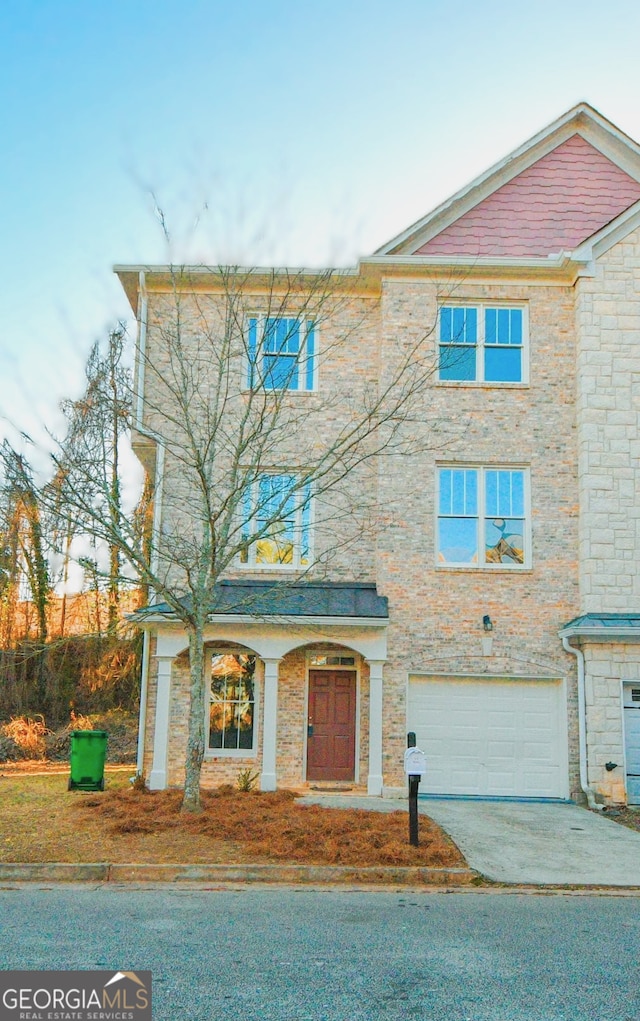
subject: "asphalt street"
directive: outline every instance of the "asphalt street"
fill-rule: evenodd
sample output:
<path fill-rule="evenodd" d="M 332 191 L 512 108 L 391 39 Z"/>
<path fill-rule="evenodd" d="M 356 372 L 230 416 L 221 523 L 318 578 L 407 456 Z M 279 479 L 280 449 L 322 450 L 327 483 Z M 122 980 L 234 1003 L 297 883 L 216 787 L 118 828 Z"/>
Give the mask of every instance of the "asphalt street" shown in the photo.
<path fill-rule="evenodd" d="M 636 1021 L 640 1015 L 640 897 L 550 894 L 407 892 L 382 892 L 248 888 L 241 890 L 163 887 L 52 886 L 47 889 L 27 885 L 0 890 L 0 966 L 4 969 L 92 969 L 153 971 L 154 1021 L 388 1021 L 409 1018 L 449 1021 Z"/>

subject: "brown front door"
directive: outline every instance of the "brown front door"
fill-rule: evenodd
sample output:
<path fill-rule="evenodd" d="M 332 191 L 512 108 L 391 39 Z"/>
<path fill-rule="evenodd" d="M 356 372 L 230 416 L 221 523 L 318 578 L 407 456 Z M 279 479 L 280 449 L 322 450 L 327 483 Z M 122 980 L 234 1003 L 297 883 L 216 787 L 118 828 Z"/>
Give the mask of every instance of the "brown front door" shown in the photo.
<path fill-rule="evenodd" d="M 307 780 L 353 780 L 355 774 L 356 673 L 352 671 L 311 670 L 309 677 L 308 731 L 307 754 Z"/>

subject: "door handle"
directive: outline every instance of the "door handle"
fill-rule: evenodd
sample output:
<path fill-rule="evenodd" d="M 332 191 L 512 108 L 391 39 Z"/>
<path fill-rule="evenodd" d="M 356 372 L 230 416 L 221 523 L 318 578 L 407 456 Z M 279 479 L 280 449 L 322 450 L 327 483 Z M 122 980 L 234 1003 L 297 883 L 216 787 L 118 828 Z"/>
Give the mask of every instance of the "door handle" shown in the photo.
<path fill-rule="evenodd" d="M 308 738 L 314 737 L 313 736 L 313 725 L 310 721 L 308 724 L 307 730 L 307 734 Z"/>

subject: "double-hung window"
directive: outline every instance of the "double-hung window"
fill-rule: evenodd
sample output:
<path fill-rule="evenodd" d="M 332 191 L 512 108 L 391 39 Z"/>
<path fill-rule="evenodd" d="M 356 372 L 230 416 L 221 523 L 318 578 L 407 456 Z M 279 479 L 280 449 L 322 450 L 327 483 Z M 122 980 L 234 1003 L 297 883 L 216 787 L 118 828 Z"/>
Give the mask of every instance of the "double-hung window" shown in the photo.
<path fill-rule="evenodd" d="M 290 474 L 269 474 L 261 474 L 246 491 L 244 503 L 243 547 L 240 562 L 250 567 L 267 568 L 279 567 L 304 568 L 310 563 L 311 517 L 311 499 L 309 484 L 301 485 L 298 477 Z"/>
<path fill-rule="evenodd" d="M 498 566 L 515 568 L 527 566 L 529 559 L 527 492 L 528 474 L 523 468 L 457 467 L 438 468 L 438 501 L 437 558 L 440 565 L 489 568 Z"/>
<path fill-rule="evenodd" d="M 249 389 L 263 388 L 269 390 L 311 391 L 316 389 L 316 331 L 312 320 L 290 317 L 254 316 L 247 319 L 248 345 L 247 385 Z"/>
<path fill-rule="evenodd" d="M 526 308 L 488 305 L 474 305 L 464 306 L 452 305 L 441 307 L 439 314 L 439 377 L 441 381 L 449 381 L 497 383 L 526 383 L 525 347 L 526 333 Z"/>
<path fill-rule="evenodd" d="M 244 654 L 225 653 L 213 653 L 211 660 L 208 731 L 208 751 L 215 754 L 250 755 L 255 752 L 255 708 L 256 704 L 255 683 L 256 656 Z"/>

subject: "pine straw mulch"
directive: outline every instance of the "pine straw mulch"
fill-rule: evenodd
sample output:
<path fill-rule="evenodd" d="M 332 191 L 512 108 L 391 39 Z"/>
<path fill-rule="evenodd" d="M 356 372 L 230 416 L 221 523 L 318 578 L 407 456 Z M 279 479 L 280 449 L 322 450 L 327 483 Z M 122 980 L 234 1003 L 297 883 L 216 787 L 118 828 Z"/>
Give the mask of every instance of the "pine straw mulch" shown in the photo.
<path fill-rule="evenodd" d="M 352 865 L 413 865 L 456 866 L 462 864 L 460 852 L 449 838 L 430 820 L 422 818 L 420 847 L 412 848 L 408 843 L 407 811 L 388 814 L 364 810 L 325 808 L 321 806 L 296 804 L 294 792 L 285 790 L 274 792 L 239 792 L 229 785 L 201 794 L 202 812 L 195 814 L 180 813 L 182 792 L 114 791 L 85 800 L 83 808 L 104 817 L 110 832 L 125 836 L 131 834 L 159 835 L 173 833 L 179 838 L 194 836 L 206 838 L 214 843 L 229 842 L 262 861 Z"/>
<path fill-rule="evenodd" d="M 230 786 L 202 793 L 203 812 L 192 814 L 180 813 L 181 791 L 135 791 L 124 780 L 109 779 L 105 793 L 66 792 L 66 777 L 15 777 L 0 778 L 0 804 L 0 862 L 104 861 L 116 863 L 219 864 L 332 864 L 366 866 L 464 866 L 464 859 L 449 837 L 427 817 L 420 816 L 420 847 L 409 846 L 407 810 L 390 813 L 297 804 L 293 792 L 239 792 Z"/>

